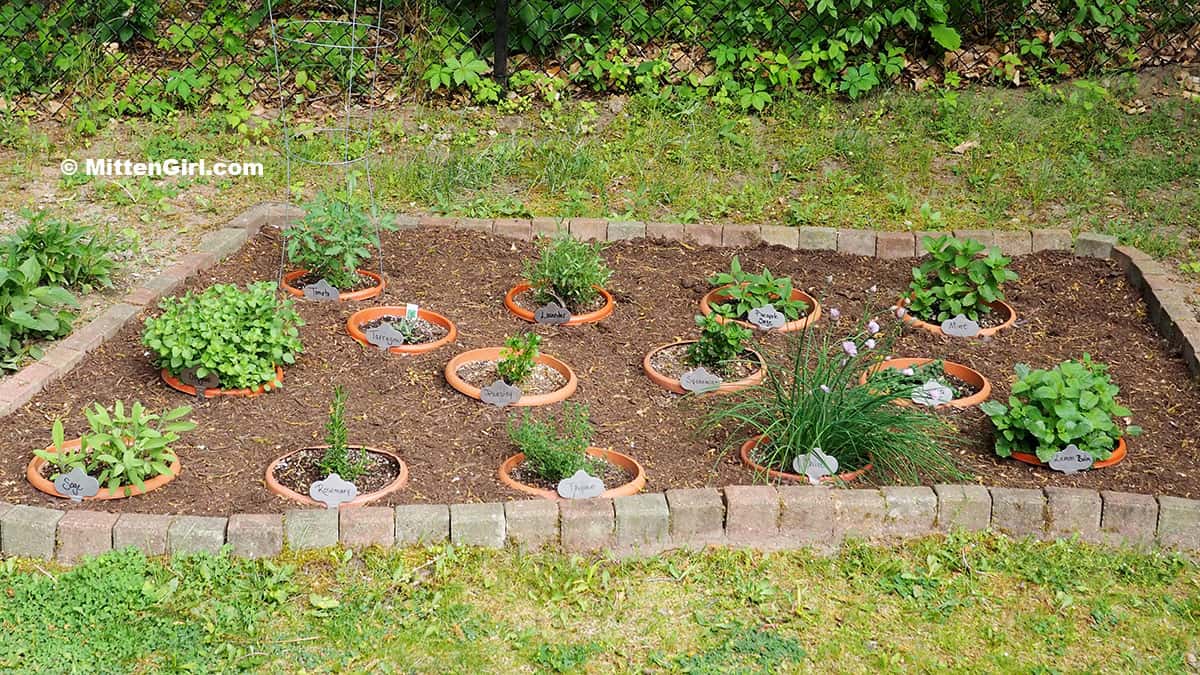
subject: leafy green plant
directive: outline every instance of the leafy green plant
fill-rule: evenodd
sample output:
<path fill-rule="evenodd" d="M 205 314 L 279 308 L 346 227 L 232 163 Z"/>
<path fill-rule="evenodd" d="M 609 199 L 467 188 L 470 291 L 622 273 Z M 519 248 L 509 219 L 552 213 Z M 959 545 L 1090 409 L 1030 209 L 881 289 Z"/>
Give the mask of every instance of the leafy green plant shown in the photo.
<path fill-rule="evenodd" d="M 362 263 L 373 256 L 373 248 L 377 249 L 380 244 L 377 228 L 384 230 L 393 228 L 391 219 L 364 209 L 349 197 L 320 191 L 304 207 L 305 215 L 286 229 L 286 249 L 289 260 L 307 270 L 310 275 L 323 278 L 338 289 L 354 289 L 361 282 L 357 270 Z"/>
<path fill-rule="evenodd" d="M 772 304 L 776 310 L 783 314 L 790 320 L 795 320 L 808 310 L 807 302 L 792 299 L 793 285 L 790 277 L 774 277 L 766 267 L 760 274 L 751 274 L 742 269 L 739 258 L 735 256 L 731 262 L 729 272 L 723 272 L 710 277 L 709 282 L 715 286 L 729 286 L 724 292 L 724 300 L 712 305 L 712 311 L 724 317 L 734 319 L 744 319 L 750 310 Z"/>
<path fill-rule="evenodd" d="M 1007 268 L 1011 260 L 994 247 L 985 255 L 981 255 L 986 247 L 978 241 L 947 236 L 927 237 L 922 238 L 922 245 L 929 254 L 928 259 L 913 270 L 910 288 L 912 296 L 908 309 L 914 316 L 925 321 L 938 322 L 963 314 L 975 321 L 992 311 L 988 303 L 1004 299 L 1002 284 L 1018 279 L 1017 274 Z"/>
<path fill-rule="evenodd" d="M 347 440 L 348 436 L 345 421 L 345 406 L 347 395 L 343 387 L 339 385 L 334 388 L 327 425 L 325 441 L 327 446 L 318 464 L 320 471 L 325 475 L 336 473 L 345 480 L 352 482 L 362 475 L 367 466 L 367 453 L 360 448 L 354 448 L 355 459 L 350 458 L 351 451 Z"/>
<path fill-rule="evenodd" d="M 1023 363 L 1015 366 L 1017 380 L 1013 385 L 1007 406 L 997 401 L 987 401 L 979 407 L 989 416 L 996 428 L 996 453 L 1003 458 L 1015 452 L 1033 452 L 1044 463 L 1069 444 L 1073 444 L 1099 462 L 1109 458 L 1123 432 L 1133 437 L 1141 433 L 1140 427 L 1129 425 L 1122 431 L 1116 418 L 1129 417 L 1131 411 L 1115 402 L 1120 388 L 1111 381 L 1105 364 L 1093 362 L 1087 353 L 1081 361 L 1068 360 L 1049 370 L 1032 369 Z"/>
<path fill-rule="evenodd" d="M 719 374 L 726 373 L 731 363 L 740 357 L 745 350 L 745 343 L 751 339 L 752 331 L 732 322 L 719 322 L 714 315 L 696 315 L 695 320 L 701 331 L 699 339 L 687 347 L 687 359 L 693 366 L 703 366 Z"/>
<path fill-rule="evenodd" d="M 930 362 L 901 369 L 893 368 L 881 368 L 870 375 L 870 381 L 873 386 L 885 389 L 899 388 L 910 393 L 920 388 L 926 383 L 932 381 L 948 388 L 952 393 L 954 398 L 958 398 L 964 395 L 959 386 L 944 374 L 944 360 L 936 359 Z"/>
<path fill-rule="evenodd" d="M 76 313 L 62 308 L 78 306 L 74 296 L 60 286 L 42 284 L 43 270 L 35 257 L 26 257 L 18 263 L 18 258 L 6 255 L 0 267 L 0 370 L 17 370 L 27 353 L 40 358 L 41 350 L 29 344 L 32 340 L 61 337 L 70 331 Z"/>
<path fill-rule="evenodd" d="M 277 387 L 275 367 L 291 364 L 302 350 L 298 329 L 303 323 L 292 300 L 277 298 L 275 284 L 268 282 L 256 282 L 242 290 L 235 285 L 217 284 L 199 293 L 189 292 L 183 296 L 166 298 L 160 302 L 161 315 L 145 319 L 142 342 L 151 350 L 155 363 L 177 377 L 186 369 L 195 369 L 197 377 L 204 378 L 215 372 L 223 388 Z"/>
<path fill-rule="evenodd" d="M 585 307 L 599 296 L 598 287 L 603 288 L 613 274 L 601 255 L 605 245 L 601 242 L 589 243 L 574 238 L 564 232 L 551 238 L 543 237 L 537 241 L 538 259 L 524 261 L 523 268 L 524 277 L 532 287 L 535 302 L 542 305 L 554 300 L 569 310 L 575 311 Z"/>
<path fill-rule="evenodd" d="M 112 284 L 111 275 L 114 264 L 112 256 L 117 245 L 112 238 L 98 233 L 94 228 L 51 217 L 44 211 L 23 210 L 22 215 L 29 220 L 3 242 L 4 255 L 11 260 L 35 259 L 41 268 L 41 282 L 78 289 L 86 293 L 96 288 L 110 288 Z"/>
<path fill-rule="evenodd" d="M 538 422 L 527 410 L 518 424 L 510 419 L 507 428 L 510 439 L 525 456 L 525 460 L 536 474 L 545 481 L 555 482 L 568 478 L 581 470 L 595 477 L 602 475 L 604 462 L 587 454 L 593 431 L 589 421 L 587 406 L 569 403 L 564 404 L 561 417 Z"/>
<path fill-rule="evenodd" d="M 56 420 L 52 428 L 53 451 L 35 450 L 34 454 L 59 470 L 53 477 L 78 468 L 99 481 L 100 485 L 112 491 L 124 486 L 126 497 L 132 492 L 130 485 L 144 491 L 146 479 L 172 474 L 170 466 L 178 459 L 171 445 L 179 440 L 179 433 L 194 430 L 196 423 L 183 419 L 193 410 L 187 406 L 178 407 L 160 415 L 148 413 L 140 402 L 134 402 L 126 414 L 124 402 L 117 400 L 110 409 L 98 403 L 85 413 L 91 431 L 83 435 L 78 449 L 69 451 L 64 448 L 64 429 L 61 419 Z"/>
<path fill-rule="evenodd" d="M 541 337 L 535 333 L 526 333 L 522 335 L 512 336 L 506 339 L 505 345 L 500 351 L 500 357 L 496 364 L 497 373 L 507 384 L 515 386 L 521 384 L 532 374 L 539 351 Z"/>

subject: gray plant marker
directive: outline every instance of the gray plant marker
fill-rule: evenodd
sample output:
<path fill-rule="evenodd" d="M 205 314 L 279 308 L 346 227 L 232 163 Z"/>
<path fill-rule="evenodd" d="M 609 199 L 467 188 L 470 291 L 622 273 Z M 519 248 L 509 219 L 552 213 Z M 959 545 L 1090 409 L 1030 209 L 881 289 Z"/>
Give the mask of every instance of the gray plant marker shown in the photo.
<path fill-rule="evenodd" d="M 586 499 L 598 497 L 604 492 L 605 486 L 601 479 L 591 476 L 582 470 L 578 470 L 573 476 L 562 480 L 557 484 L 557 494 L 566 499 Z"/>
<path fill-rule="evenodd" d="M 187 368 L 180 371 L 179 380 L 186 385 L 194 387 L 196 392 L 196 398 L 200 401 L 205 400 L 205 391 L 208 389 L 216 389 L 220 387 L 219 377 L 216 372 L 211 372 L 203 378 L 198 377 L 196 368 Z"/>
<path fill-rule="evenodd" d="M 534 318 L 536 323 L 546 325 L 561 325 L 566 323 L 571 320 L 572 316 L 570 312 L 556 302 L 552 301 L 534 311 Z"/>
<path fill-rule="evenodd" d="M 970 320 L 963 313 L 942 322 L 941 327 L 944 334 L 951 337 L 955 337 L 968 338 L 977 336 L 980 332 L 981 328 L 978 322 Z"/>
<path fill-rule="evenodd" d="M 750 323 L 763 330 L 768 330 L 777 329 L 785 325 L 787 321 L 786 316 L 780 312 L 770 303 L 760 307 L 752 309 L 748 312 L 747 318 Z"/>
<path fill-rule="evenodd" d="M 1094 463 L 1094 459 L 1090 454 L 1079 449 L 1076 445 L 1071 444 L 1053 455 L 1049 463 L 1051 469 L 1067 474 L 1073 474 L 1090 469 Z"/>
<path fill-rule="evenodd" d="M 519 388 L 508 384 L 501 379 L 497 379 L 491 384 L 485 387 L 480 390 L 480 401 L 500 408 L 517 403 L 523 395 Z"/>
<path fill-rule="evenodd" d="M 59 476 L 54 482 L 54 486 L 57 493 L 70 498 L 73 502 L 81 502 L 84 497 L 92 497 L 99 493 L 99 483 L 97 479 L 88 475 L 80 467 L 75 467 L 69 473 Z"/>
<path fill-rule="evenodd" d="M 339 299 L 340 291 L 322 277 L 317 281 L 307 285 L 303 288 L 303 292 L 306 299 L 321 301 L 335 301 Z"/>
<path fill-rule="evenodd" d="M 952 389 L 939 381 L 931 379 L 923 384 L 919 389 L 914 390 L 911 396 L 912 401 L 917 404 L 932 407 L 946 403 L 954 399 L 954 393 Z"/>
<path fill-rule="evenodd" d="M 384 351 L 393 346 L 401 346 L 407 343 L 404 335 L 394 327 L 393 322 L 384 322 L 379 325 L 368 330 L 364 333 L 367 340 L 371 345 L 375 346 Z"/>
<path fill-rule="evenodd" d="M 812 485 L 822 485 L 821 479 L 827 476 L 831 476 L 836 474 L 839 464 L 836 458 L 826 454 L 818 447 L 814 447 L 811 453 L 799 454 L 793 459 L 793 472 L 807 476 Z"/>
<path fill-rule="evenodd" d="M 344 480 L 336 473 L 331 473 L 325 479 L 316 481 L 311 484 L 309 490 L 309 495 L 312 499 L 324 503 L 328 509 L 334 509 L 343 503 L 350 502 L 358 496 L 358 489 L 354 484 Z"/>
<path fill-rule="evenodd" d="M 681 375 L 680 380 L 681 386 L 687 391 L 695 393 L 703 393 L 713 391 L 717 389 L 723 384 L 723 380 L 720 376 L 710 372 L 705 368 L 701 366 L 685 372 Z"/>

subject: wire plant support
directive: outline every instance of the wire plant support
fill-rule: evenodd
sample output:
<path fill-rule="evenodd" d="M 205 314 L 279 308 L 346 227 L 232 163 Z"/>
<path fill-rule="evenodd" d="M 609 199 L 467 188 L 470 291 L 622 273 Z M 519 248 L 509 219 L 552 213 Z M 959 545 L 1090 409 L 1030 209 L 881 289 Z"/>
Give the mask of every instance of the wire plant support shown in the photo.
<path fill-rule="evenodd" d="M 290 207 L 299 193 L 293 189 L 293 162 L 341 170 L 347 198 L 353 200 L 357 174 L 363 175 L 377 246 L 377 266 L 380 279 L 384 277 L 383 262 L 382 229 L 376 207 L 375 190 L 370 161 L 375 106 L 369 99 L 376 91 L 380 69 L 380 54 L 383 50 L 395 48 L 401 40 L 395 32 L 382 27 L 383 0 L 377 0 L 373 19 L 360 18 L 359 0 L 353 0 L 346 20 L 296 18 L 277 15 L 277 0 L 267 0 L 273 62 L 280 107 L 279 114 L 285 164 L 285 201 Z M 284 80 L 293 70 L 291 63 L 285 63 L 289 56 L 304 59 L 300 62 L 311 64 L 313 56 L 323 61 L 330 73 L 345 68 L 341 77 L 344 90 L 342 122 L 301 128 L 294 121 L 296 95 Z M 288 260 L 288 233 L 286 228 L 282 232 L 280 263 L 276 282 L 281 293 Z M 314 139 L 325 139 L 322 150 L 327 146 L 336 148 L 336 155 L 315 157 L 298 149 L 313 144 Z M 355 115 L 355 94 L 366 99 L 365 114 Z M 357 91 L 354 85 L 359 78 L 365 80 Z M 332 92 L 323 98 L 341 96 L 340 92 Z M 369 67 L 369 77 L 361 76 Z"/>

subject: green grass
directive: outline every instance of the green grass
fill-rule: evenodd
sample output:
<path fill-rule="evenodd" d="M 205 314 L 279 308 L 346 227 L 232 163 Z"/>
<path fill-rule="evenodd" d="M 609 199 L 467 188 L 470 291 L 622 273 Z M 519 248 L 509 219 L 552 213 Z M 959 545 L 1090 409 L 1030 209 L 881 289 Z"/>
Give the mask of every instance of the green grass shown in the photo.
<path fill-rule="evenodd" d="M 978 535 L 920 540 L 894 549 L 850 544 L 834 557 L 721 550 L 625 562 L 536 554 L 443 548 L 353 553 L 331 550 L 256 562 L 201 556 L 151 561 L 132 551 L 112 553 L 72 570 L 47 569 L 30 561 L 7 561 L 1 571 L 7 591 L 0 594 L 0 668 L 7 672 L 225 672 L 242 669 L 270 672 L 727 672 L 977 670 L 993 672 L 1174 671 L 1185 669 L 1200 645 L 1200 581 L 1196 564 L 1173 554 L 1106 551 L 1071 542 L 1047 544 Z"/>

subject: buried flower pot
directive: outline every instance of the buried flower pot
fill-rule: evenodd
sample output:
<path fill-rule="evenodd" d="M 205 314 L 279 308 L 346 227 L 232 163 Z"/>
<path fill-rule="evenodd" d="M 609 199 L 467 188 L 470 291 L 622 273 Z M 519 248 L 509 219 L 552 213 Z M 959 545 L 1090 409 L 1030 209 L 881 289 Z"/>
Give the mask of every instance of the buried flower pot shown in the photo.
<path fill-rule="evenodd" d="M 964 365 L 948 361 L 941 361 L 944 375 L 959 381 L 975 392 L 965 396 L 957 397 L 934 406 L 936 409 L 953 408 L 968 408 L 987 400 L 990 396 L 992 387 L 990 381 L 979 372 Z M 936 361 L 935 359 L 925 358 L 892 358 L 872 366 L 861 374 L 860 383 L 865 385 L 869 378 L 887 370 L 902 371 L 906 369 L 918 369 Z M 912 400 L 899 398 L 892 401 L 899 405 L 913 405 Z"/>
<path fill-rule="evenodd" d="M 386 281 L 380 274 L 361 269 L 356 270 L 359 279 L 363 281 L 364 287 L 352 290 L 343 290 L 332 287 L 327 282 L 321 284 L 322 279 L 309 279 L 307 284 L 294 285 L 310 274 L 305 268 L 284 274 L 280 284 L 284 291 L 293 297 L 323 300 L 335 300 L 343 302 L 368 300 L 379 296 L 386 287 Z"/>
<path fill-rule="evenodd" d="M 405 319 L 407 307 L 393 306 L 382 306 L 360 310 L 351 315 L 346 324 L 347 332 L 362 345 L 373 346 L 369 333 L 371 329 L 390 323 L 394 330 L 388 332 L 391 338 L 384 338 L 387 351 L 394 354 L 417 354 L 431 352 L 455 340 L 457 336 L 457 326 L 445 316 L 426 309 L 418 309 L 416 322 Z M 393 343 L 402 340 L 399 344 Z"/>
<path fill-rule="evenodd" d="M 505 307 L 513 314 L 525 321 L 533 323 L 551 323 L 568 326 L 572 326 L 599 322 L 612 314 L 615 307 L 615 300 L 610 292 L 599 286 L 592 286 L 598 293 L 597 299 L 602 303 L 599 307 L 578 313 L 578 308 L 564 308 L 570 315 L 565 321 L 551 317 L 547 320 L 539 317 L 537 308 L 532 310 L 523 305 L 522 301 L 528 297 L 531 301 L 532 287 L 529 283 L 522 283 L 515 286 L 506 293 L 504 300 Z"/>
<path fill-rule="evenodd" d="M 592 457 L 603 460 L 615 471 L 623 473 L 629 480 L 619 485 L 606 489 L 599 496 L 603 498 L 610 498 L 634 495 L 644 488 L 646 481 L 644 469 L 636 460 L 625 454 L 609 449 L 589 447 L 586 453 Z M 507 486 L 519 491 L 546 499 L 556 500 L 562 499 L 555 488 L 541 487 L 518 479 L 514 474 L 518 474 L 526 459 L 524 453 L 518 453 L 504 460 L 498 471 L 499 480 Z"/>
<path fill-rule="evenodd" d="M 785 321 L 782 325 L 771 330 L 781 332 L 793 332 L 803 330 L 820 319 L 822 309 L 818 301 L 810 295 L 798 289 L 791 289 L 790 300 L 804 303 L 807 308 L 805 314 L 797 319 Z M 734 285 L 725 285 L 712 290 L 700 299 L 699 307 L 701 314 L 706 316 L 713 314 L 720 323 L 731 321 L 744 327 L 753 329 L 760 328 L 748 320 L 746 316 L 731 319 L 716 312 L 714 306 L 723 304 L 729 298 L 729 289 Z"/>
<path fill-rule="evenodd" d="M 660 346 L 645 355 L 642 364 L 643 370 L 650 380 L 662 388 L 674 393 L 684 395 L 689 393 L 680 380 L 684 373 L 692 369 L 687 360 L 687 348 L 699 341 L 687 340 Z M 729 369 L 735 369 L 735 375 L 712 390 L 703 392 L 702 395 L 727 394 L 759 385 L 764 379 L 764 358 L 755 350 L 746 350 L 737 362 L 729 365 Z"/>
<path fill-rule="evenodd" d="M 223 389 L 218 386 L 214 387 L 203 387 L 203 394 L 206 399 L 220 396 L 235 397 L 255 397 L 281 387 L 284 375 L 282 367 L 276 366 L 274 380 L 262 384 L 256 387 L 235 389 Z M 186 383 L 182 379 L 171 374 L 168 369 L 164 368 L 160 371 L 161 379 L 171 388 L 192 396 L 197 396 L 197 384 L 203 385 L 199 378 L 180 375 L 187 379 L 191 379 L 195 384 Z"/>
<path fill-rule="evenodd" d="M 762 436 L 757 436 L 749 439 L 741 445 L 739 452 L 740 459 L 743 465 L 753 470 L 756 475 L 765 475 L 772 479 L 807 484 L 811 482 L 805 475 L 768 468 L 756 462 L 753 456 L 754 450 L 766 439 Z M 873 468 L 873 464 L 869 463 L 867 465 L 857 470 L 840 473 L 835 476 L 825 476 L 820 479 L 821 483 L 851 482 L 864 475 Z"/>
<path fill-rule="evenodd" d="M 275 459 L 268 466 L 265 473 L 265 483 L 272 493 L 308 506 L 324 507 L 325 505 L 309 496 L 308 491 L 311 483 L 328 478 L 319 471 L 317 464 L 330 446 L 323 445 L 304 448 L 290 452 Z M 342 506 L 355 507 L 379 500 L 401 489 L 407 484 L 409 473 L 406 463 L 393 452 L 370 447 L 351 445 L 348 450 L 366 453 L 368 464 L 362 475 L 351 481 L 359 490 L 359 494 L 350 501 L 342 502 Z"/>
<path fill-rule="evenodd" d="M 1117 445 L 1111 454 L 1107 459 L 1093 462 L 1089 468 L 1093 469 L 1106 468 L 1114 465 L 1122 461 L 1127 456 L 1127 443 L 1123 437 L 1117 440 Z M 1012 452 L 1010 456 L 1014 459 L 1027 464 L 1044 467 L 1051 468 L 1051 464 L 1040 460 L 1035 453 Z"/>
<path fill-rule="evenodd" d="M 1014 308 L 1005 301 L 999 300 L 985 304 L 992 309 L 991 313 L 984 316 L 976 336 L 983 337 L 990 337 L 1014 325 L 1017 316 Z M 943 329 L 941 324 L 930 323 L 914 316 L 907 308 L 910 303 L 910 299 L 903 299 L 894 306 L 895 311 L 904 310 L 901 317 L 904 324 L 923 330 L 937 336 L 946 337 L 947 333 Z"/>
<path fill-rule="evenodd" d="M 539 354 L 533 358 L 533 370 L 527 381 L 519 386 L 521 396 L 509 405 L 522 407 L 547 405 L 565 400 L 573 394 L 577 387 L 576 373 L 565 363 L 547 354 Z M 467 396 L 479 400 L 483 400 L 482 390 L 500 379 L 496 365 L 502 358 L 503 348 L 482 348 L 467 351 L 452 358 L 447 364 L 444 370 L 445 377 L 450 386 Z"/>
<path fill-rule="evenodd" d="M 114 489 L 100 487 L 96 495 L 81 497 L 85 500 L 109 500 L 144 494 L 162 487 L 177 478 L 181 471 L 181 464 L 177 456 L 168 467 L 169 472 L 148 479 L 143 482 L 145 488 L 139 488 L 134 484 L 123 485 Z M 34 488 L 48 495 L 63 498 L 68 496 L 59 493 L 54 484 L 45 474 L 48 470 L 48 461 L 35 455 L 27 465 L 26 478 Z M 77 451 L 81 448 L 82 438 L 63 441 L 61 451 Z M 46 447 L 44 452 L 57 454 L 59 450 L 53 445 Z"/>

